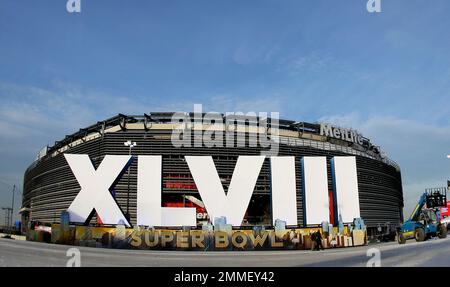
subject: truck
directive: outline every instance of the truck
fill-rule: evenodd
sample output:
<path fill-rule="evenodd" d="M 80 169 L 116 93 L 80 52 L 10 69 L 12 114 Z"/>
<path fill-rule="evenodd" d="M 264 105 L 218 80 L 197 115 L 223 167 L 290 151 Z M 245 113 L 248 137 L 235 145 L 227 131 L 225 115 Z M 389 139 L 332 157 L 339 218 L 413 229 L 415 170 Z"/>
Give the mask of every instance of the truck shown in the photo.
<path fill-rule="evenodd" d="M 405 244 L 407 239 L 411 239 L 413 238 L 418 242 L 424 241 L 432 237 L 447 238 L 447 229 L 445 225 L 441 223 L 440 209 L 447 206 L 446 187 L 442 188 L 434 188 L 426 189 L 424 193 L 420 197 L 418 202 L 409 218 L 398 228 L 397 235 L 398 244 Z"/>

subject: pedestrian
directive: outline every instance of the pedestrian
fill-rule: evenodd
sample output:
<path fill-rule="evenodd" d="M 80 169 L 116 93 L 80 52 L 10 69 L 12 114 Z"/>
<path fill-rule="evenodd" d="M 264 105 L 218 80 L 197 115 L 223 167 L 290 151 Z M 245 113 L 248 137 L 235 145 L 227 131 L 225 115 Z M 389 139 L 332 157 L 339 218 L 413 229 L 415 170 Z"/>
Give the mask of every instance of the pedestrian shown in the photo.
<path fill-rule="evenodd" d="M 377 227 L 378 233 L 378 238 L 379 242 L 382 242 L 383 240 L 382 228 L 380 224 L 379 223 Z"/>
<path fill-rule="evenodd" d="M 316 249 L 316 250 L 320 251 L 318 250 L 324 250 L 322 242 L 322 236 L 320 230 L 316 230 L 318 231 L 315 233 Z"/>
<path fill-rule="evenodd" d="M 315 251 L 316 249 L 316 233 L 313 231 L 310 232 L 311 244 L 311 251 Z"/>

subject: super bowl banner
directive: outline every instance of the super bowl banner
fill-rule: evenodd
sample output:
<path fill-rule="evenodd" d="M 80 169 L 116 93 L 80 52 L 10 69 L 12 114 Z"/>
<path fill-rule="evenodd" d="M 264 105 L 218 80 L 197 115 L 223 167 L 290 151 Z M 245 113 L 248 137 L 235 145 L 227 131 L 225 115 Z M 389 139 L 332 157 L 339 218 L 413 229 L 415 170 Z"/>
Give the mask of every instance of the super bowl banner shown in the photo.
<path fill-rule="evenodd" d="M 93 247 L 134 249 L 147 250 L 200 250 L 204 251 L 255 250 L 290 249 L 311 249 L 314 233 L 320 232 L 323 248 L 358 246 L 367 244 L 366 231 L 355 226 L 345 226 L 341 231 L 336 227 L 328 226 L 328 228 L 276 228 L 268 231 L 263 228 L 241 230 L 234 230 L 227 226 L 217 226 L 210 230 L 154 229 L 136 227 L 132 229 L 123 226 L 111 227 L 76 226 L 67 226 L 56 224 L 52 225 L 51 243 Z M 29 240 L 40 240 L 29 238 Z"/>

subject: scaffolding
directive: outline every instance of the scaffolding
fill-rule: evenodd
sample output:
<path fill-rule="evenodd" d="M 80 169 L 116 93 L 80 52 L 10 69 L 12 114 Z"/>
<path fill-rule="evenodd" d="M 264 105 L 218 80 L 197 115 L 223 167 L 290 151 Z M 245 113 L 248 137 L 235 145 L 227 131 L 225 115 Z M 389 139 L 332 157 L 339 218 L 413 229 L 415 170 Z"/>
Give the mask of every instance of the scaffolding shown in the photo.
<path fill-rule="evenodd" d="M 4 225 L 3 229 L 6 230 L 12 230 L 11 226 L 12 224 L 12 216 L 13 211 L 11 207 L 2 207 L 2 211 L 3 209 L 5 212 L 5 218 Z"/>

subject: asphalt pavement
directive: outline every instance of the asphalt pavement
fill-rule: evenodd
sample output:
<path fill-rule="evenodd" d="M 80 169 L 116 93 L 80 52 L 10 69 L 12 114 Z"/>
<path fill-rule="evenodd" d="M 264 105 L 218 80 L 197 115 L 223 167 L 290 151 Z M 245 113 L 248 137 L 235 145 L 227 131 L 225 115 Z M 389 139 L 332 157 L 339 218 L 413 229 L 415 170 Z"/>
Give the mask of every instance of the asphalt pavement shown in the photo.
<path fill-rule="evenodd" d="M 35 267 L 46 266 L 66 266 L 68 262 L 73 264 L 73 260 L 79 250 L 80 266 L 161 266 L 192 267 L 196 266 L 227 267 L 322 266 L 364 267 L 368 265 L 375 266 L 381 266 L 406 267 L 410 266 L 419 267 L 450 266 L 450 237 L 443 239 L 433 239 L 423 242 L 416 242 L 410 239 L 404 246 L 394 242 L 370 244 L 369 246 L 333 249 L 322 251 L 289 250 L 275 251 L 211 252 L 185 251 L 162 251 L 124 250 L 82 247 L 31 242 L 8 239 L 0 239 L 0 266 L 31 266 Z"/>

